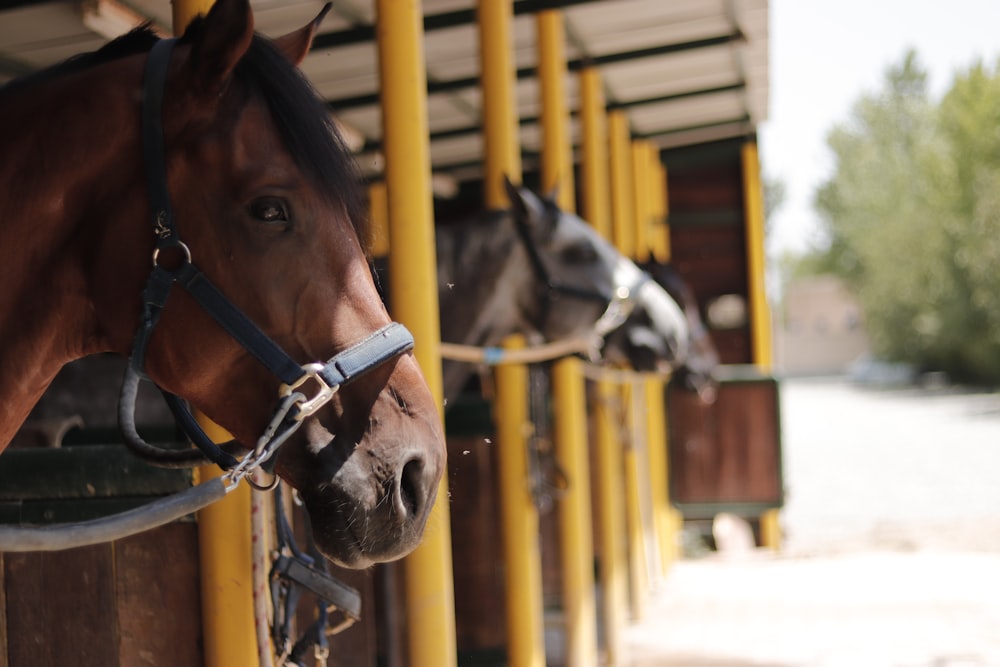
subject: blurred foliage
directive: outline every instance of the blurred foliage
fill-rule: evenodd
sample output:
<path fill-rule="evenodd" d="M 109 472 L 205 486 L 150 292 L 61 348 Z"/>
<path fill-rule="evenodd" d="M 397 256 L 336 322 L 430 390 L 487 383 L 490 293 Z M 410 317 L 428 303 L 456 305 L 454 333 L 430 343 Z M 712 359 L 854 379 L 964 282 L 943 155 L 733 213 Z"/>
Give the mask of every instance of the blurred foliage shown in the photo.
<path fill-rule="evenodd" d="M 826 138 L 835 158 L 835 172 L 816 194 L 815 205 L 824 221 L 827 245 L 796 261 L 792 275 L 833 273 L 846 279 L 860 299 L 874 352 L 887 360 L 907 362 L 925 370 L 944 370 L 957 380 L 1000 383 L 1000 73 L 979 63 L 959 74 L 939 103 L 929 99 L 927 76 L 913 51 L 886 73 L 883 89 L 857 100 L 847 121 L 834 127 Z"/>

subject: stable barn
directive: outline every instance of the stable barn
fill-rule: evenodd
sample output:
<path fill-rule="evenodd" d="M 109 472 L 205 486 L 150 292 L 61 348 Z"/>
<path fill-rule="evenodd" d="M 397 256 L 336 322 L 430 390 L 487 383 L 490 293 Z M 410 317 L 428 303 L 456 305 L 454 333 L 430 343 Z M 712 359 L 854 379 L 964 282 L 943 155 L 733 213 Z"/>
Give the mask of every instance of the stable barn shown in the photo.
<path fill-rule="evenodd" d="M 371 251 L 394 317 L 414 331 L 422 365 L 441 360 L 421 332 L 436 331 L 434 287 L 414 277 L 433 256 L 419 230 L 451 223 L 484 208 L 506 206 L 502 176 L 542 192 L 557 191 L 562 208 L 574 209 L 636 262 L 670 262 L 690 286 L 721 362 L 717 400 L 710 405 L 666 378 L 562 360 L 531 371 L 519 364 L 487 364 L 445 413 L 450 465 L 423 545 L 405 560 L 358 572 L 331 567 L 331 575 L 361 601 L 347 628 L 330 637 L 329 665 L 439 667 L 451 665 L 626 665 L 620 628 L 641 614 L 651 581 L 667 575 L 683 525 L 705 528 L 719 511 L 735 512 L 752 521 L 760 544 L 779 547 L 776 513 L 782 503 L 780 431 L 771 361 L 770 317 L 764 292 L 763 201 L 755 131 L 768 115 L 768 9 L 766 0 L 335 0 L 302 67 L 352 147 L 366 179 L 376 231 Z M 3 554 L 0 594 L 0 665 L 242 665 L 258 664 L 250 579 L 250 491 L 245 488 L 218 507 L 136 536 L 64 552 Z M 114 427 L 117 389 L 124 361 L 100 356 L 67 366 L 0 460 L 0 520 L 10 525 L 73 522 L 113 513 L 191 487 L 193 473 L 152 468 L 127 454 Z M 0 83 L 98 47 L 146 20 L 165 36 L 212 2 L 154 0 L 58 2 L 0 0 Z M 276 37 L 313 19 L 322 2 L 252 2 L 258 32 Z M 138 422 L 151 441 L 174 442 L 183 439 L 154 392 L 140 396 Z M 315 608 L 304 602 L 297 615 L 299 629 L 311 624 Z"/>

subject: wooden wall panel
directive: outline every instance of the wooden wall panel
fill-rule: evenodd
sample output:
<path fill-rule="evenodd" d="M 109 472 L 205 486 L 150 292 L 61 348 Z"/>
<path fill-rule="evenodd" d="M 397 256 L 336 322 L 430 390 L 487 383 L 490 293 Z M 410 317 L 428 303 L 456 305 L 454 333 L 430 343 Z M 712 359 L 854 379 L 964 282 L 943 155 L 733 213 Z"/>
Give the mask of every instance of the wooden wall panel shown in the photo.
<path fill-rule="evenodd" d="M 487 443 L 484 436 L 448 436 L 454 578 L 456 603 L 456 630 L 458 650 L 462 652 L 486 651 L 504 647 L 506 640 L 505 602 L 498 488 L 496 477 L 495 445 Z"/>
<path fill-rule="evenodd" d="M 118 620 L 115 593 L 112 549 L 109 544 L 57 552 L 43 553 L 5 554 L 4 573 L 8 606 L 8 660 L 11 665 L 38 667 L 132 667 L 121 664 L 118 657 Z"/>
<path fill-rule="evenodd" d="M 202 664 L 202 633 L 197 532 L 197 525 L 192 522 L 170 524 L 114 543 L 115 571 L 119 625 L 120 665 L 131 667 L 171 665 L 197 666 Z"/>
<path fill-rule="evenodd" d="M 720 384 L 717 401 L 711 405 L 703 404 L 694 394 L 673 385 L 668 392 L 670 436 L 670 488 L 672 500 L 681 505 L 729 505 L 733 512 L 739 505 L 780 506 L 783 497 L 777 388 L 776 381 L 768 379 L 755 381 L 728 381 Z"/>

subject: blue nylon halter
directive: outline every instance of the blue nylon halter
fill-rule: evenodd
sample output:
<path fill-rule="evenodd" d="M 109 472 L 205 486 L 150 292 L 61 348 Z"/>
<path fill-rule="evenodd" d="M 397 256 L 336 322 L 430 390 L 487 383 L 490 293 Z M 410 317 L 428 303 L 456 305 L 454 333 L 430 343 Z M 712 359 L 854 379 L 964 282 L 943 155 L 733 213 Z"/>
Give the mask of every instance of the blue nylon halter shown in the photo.
<path fill-rule="evenodd" d="M 300 425 L 302 417 L 316 410 L 342 386 L 413 348 L 413 337 L 403 325 L 394 321 L 323 363 L 299 364 L 288 355 L 215 287 L 191 261 L 190 250 L 178 238 L 167 182 L 165 151 L 162 127 L 162 106 L 170 55 L 176 40 L 166 39 L 156 43 L 148 55 L 142 93 L 142 134 L 144 161 L 152 224 L 156 239 L 152 270 L 143 293 L 140 325 L 136 332 L 119 403 L 119 422 L 126 440 L 134 450 L 147 451 L 153 447 L 142 441 L 134 426 L 134 407 L 139 378 L 149 379 L 145 373 L 145 355 L 150 339 L 174 284 L 180 285 L 238 342 L 283 383 L 282 399 L 270 426 L 257 445 L 256 455 L 258 464 L 273 456 L 275 449 Z M 198 424 L 182 399 L 161 389 L 180 427 L 205 456 L 228 471 L 242 463 L 216 445 Z M 180 250 L 184 258 L 176 268 L 168 269 L 157 262 L 162 250 Z M 321 394 L 309 400 L 295 390 L 308 379 L 315 379 L 321 385 Z M 174 452 L 174 464 L 189 465 L 192 451 Z"/>

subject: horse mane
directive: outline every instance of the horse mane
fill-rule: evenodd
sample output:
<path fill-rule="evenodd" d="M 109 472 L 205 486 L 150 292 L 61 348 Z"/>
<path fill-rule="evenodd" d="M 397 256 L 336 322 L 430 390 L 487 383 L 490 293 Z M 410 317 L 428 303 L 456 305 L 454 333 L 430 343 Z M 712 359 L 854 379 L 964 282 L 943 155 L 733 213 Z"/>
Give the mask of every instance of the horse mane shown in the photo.
<path fill-rule="evenodd" d="M 321 192 L 332 192 L 344 206 L 361 243 L 366 250 L 370 239 L 366 200 L 361 186 L 362 179 L 353 156 L 338 132 L 326 104 L 300 70 L 296 67 L 266 39 L 255 34 L 250 47 L 235 69 L 234 76 L 252 96 L 263 100 L 290 155 Z M 159 39 L 149 24 L 144 24 L 105 45 L 96 51 L 75 56 L 56 65 L 10 82 L 0 88 L 0 100 L 31 87 L 125 57 L 149 51 Z M 204 18 L 198 16 L 181 37 L 180 44 L 194 41 L 203 31 Z"/>

